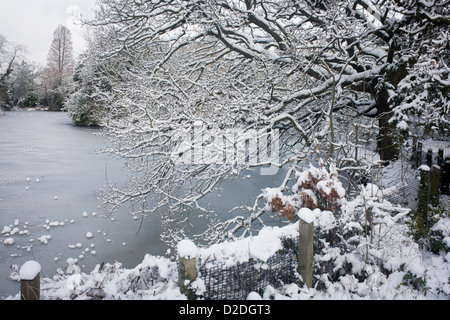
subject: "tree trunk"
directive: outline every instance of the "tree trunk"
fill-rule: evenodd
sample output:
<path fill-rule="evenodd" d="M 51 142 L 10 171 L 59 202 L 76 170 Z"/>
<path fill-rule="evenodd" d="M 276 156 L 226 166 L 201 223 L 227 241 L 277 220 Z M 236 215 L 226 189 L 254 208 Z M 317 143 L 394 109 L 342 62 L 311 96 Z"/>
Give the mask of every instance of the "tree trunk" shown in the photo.
<path fill-rule="evenodd" d="M 392 112 L 384 112 L 380 115 L 379 120 L 379 139 L 378 143 L 380 156 L 380 160 L 384 161 L 388 161 L 397 160 L 399 153 L 399 149 L 396 128 L 395 124 L 389 122 L 392 116 Z"/>
<path fill-rule="evenodd" d="M 393 115 L 391 107 L 389 103 L 389 95 L 388 90 L 384 88 L 374 95 L 377 104 L 379 124 L 379 136 L 378 147 L 380 155 L 380 159 L 383 161 L 390 161 L 398 159 L 399 153 L 399 138 L 395 122 L 389 122 Z M 395 68 L 387 71 L 386 78 L 388 79 L 390 84 L 396 88 L 400 81 L 405 78 L 408 74 L 406 63 L 402 63 Z M 394 54 L 399 48 L 397 43 L 393 41 L 390 46 L 387 62 L 392 64 L 394 59 Z M 372 88 L 373 92 L 377 92 L 376 86 L 380 84 L 376 80 Z"/>
<path fill-rule="evenodd" d="M 388 121 L 393 117 L 393 113 L 388 102 L 388 94 L 387 90 L 384 90 L 378 94 L 377 102 L 379 129 L 378 151 L 380 154 L 380 160 L 385 161 L 389 161 L 396 160 L 399 154 L 398 135 L 395 123 Z"/>

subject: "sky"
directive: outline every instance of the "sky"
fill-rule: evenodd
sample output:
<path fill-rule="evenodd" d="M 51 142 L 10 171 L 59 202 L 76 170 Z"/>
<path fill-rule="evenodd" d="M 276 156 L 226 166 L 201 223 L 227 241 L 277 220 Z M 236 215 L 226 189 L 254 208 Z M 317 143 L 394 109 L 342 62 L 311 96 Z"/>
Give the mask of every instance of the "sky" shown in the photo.
<path fill-rule="evenodd" d="M 53 37 L 53 33 L 59 24 L 67 27 L 71 30 L 74 52 L 76 57 L 85 48 L 85 44 L 83 36 L 84 32 L 82 28 L 73 21 L 76 21 L 73 14 L 81 13 L 83 17 L 90 18 L 94 16 L 94 11 L 97 0 L 0 0 L 0 34 L 5 35 L 9 42 L 27 47 L 24 56 L 27 60 L 36 62 L 44 66 L 46 63 L 49 50 Z"/>

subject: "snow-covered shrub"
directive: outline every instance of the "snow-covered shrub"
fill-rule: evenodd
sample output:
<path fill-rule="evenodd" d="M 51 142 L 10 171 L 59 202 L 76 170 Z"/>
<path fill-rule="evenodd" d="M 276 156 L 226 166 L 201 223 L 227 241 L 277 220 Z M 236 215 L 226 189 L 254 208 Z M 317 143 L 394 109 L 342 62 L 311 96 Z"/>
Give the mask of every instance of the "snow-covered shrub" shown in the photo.
<path fill-rule="evenodd" d="M 411 210 L 394 204 L 386 200 L 386 191 L 374 184 L 360 185 L 360 191 L 353 200 L 346 200 L 344 190 L 332 168 L 328 170 L 322 166 L 318 168 L 311 166 L 306 171 L 296 173 L 297 180 L 291 190 L 292 194 L 285 194 L 279 188 L 265 189 L 266 208 L 287 217 L 294 216 L 301 207 L 310 207 L 315 215 L 313 289 L 300 288 L 283 294 L 295 298 L 312 296 L 332 298 L 337 296 L 349 298 L 409 298 L 431 294 L 441 297 L 448 297 L 450 290 L 448 283 L 448 274 L 441 277 L 450 258 L 448 251 L 450 218 L 435 214 L 434 225 L 429 227 L 434 233 L 433 243 L 436 249 L 435 253 L 441 254 L 425 262 L 424 249 L 415 241 L 411 231 Z"/>
<path fill-rule="evenodd" d="M 296 172 L 296 182 L 292 188 L 292 195 L 286 196 L 282 194 L 282 190 L 278 188 L 268 188 L 264 190 L 265 194 L 265 198 L 269 206 L 273 212 L 280 212 L 279 217 L 286 217 L 289 221 L 293 221 L 299 208 L 305 207 L 312 210 L 317 209 L 329 211 L 336 213 L 339 212 L 344 201 L 345 191 L 341 183 L 338 178 L 338 173 L 332 165 L 328 171 L 321 162 L 318 168 L 311 164 L 309 169 L 301 172 Z"/>
<path fill-rule="evenodd" d="M 91 54 L 83 54 L 80 58 L 80 60 L 75 68 L 72 87 L 64 102 L 65 109 L 74 123 L 79 126 L 102 126 L 102 121 L 107 111 L 107 107 L 112 100 L 110 93 L 111 85 L 107 76 L 107 72 L 108 64 L 104 62 L 100 63 L 96 56 Z M 94 49 L 89 47 L 89 53 Z"/>
<path fill-rule="evenodd" d="M 429 207 L 429 216 L 425 224 L 422 229 L 417 229 L 417 221 L 419 218 L 417 213 L 414 221 L 412 221 L 412 235 L 419 240 L 418 242 L 420 246 L 435 254 L 446 253 L 450 253 L 450 208 L 445 206 Z"/>

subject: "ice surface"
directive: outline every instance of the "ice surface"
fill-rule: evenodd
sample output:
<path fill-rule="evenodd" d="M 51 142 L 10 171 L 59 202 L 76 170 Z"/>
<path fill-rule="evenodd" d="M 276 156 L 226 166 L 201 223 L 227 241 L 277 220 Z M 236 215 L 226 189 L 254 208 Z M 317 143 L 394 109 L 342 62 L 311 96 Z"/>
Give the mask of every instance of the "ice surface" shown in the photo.
<path fill-rule="evenodd" d="M 127 178 L 127 173 L 122 171 L 123 161 L 114 159 L 97 151 L 105 148 L 105 139 L 92 133 L 99 130 L 74 127 L 66 113 L 31 112 L 9 112 L 0 119 L 0 136 L 9 136 L 1 144 L 0 189 L 1 222 L 0 253 L 0 300 L 17 291 L 17 282 L 10 280 L 11 265 L 21 266 L 26 261 L 36 259 L 48 274 L 54 274 L 60 268 L 66 268 L 65 262 L 68 257 L 78 258 L 80 252 L 76 246 L 73 250 L 69 245 L 88 240 L 84 237 L 89 230 L 94 236 L 96 254 L 86 255 L 80 268 L 93 269 L 98 262 L 124 261 L 129 268 L 138 264 L 146 253 L 164 254 L 166 247 L 159 239 L 160 223 L 153 218 L 142 222 L 146 232 L 137 233 L 140 222 L 127 217 L 129 207 L 125 206 L 117 212 L 117 220 L 123 216 L 119 223 L 111 224 L 104 216 L 104 212 L 98 209 L 99 203 L 97 192 L 105 185 L 105 169 L 107 164 L 107 177 L 120 184 Z M 114 241 L 108 243 L 105 238 L 93 232 L 99 229 Z M 7 246 L 3 243 L 6 238 L 13 238 L 15 244 Z M 121 242 L 126 242 L 129 250 L 123 250 Z M 86 219 L 81 216 L 84 211 L 90 214 Z M 42 236 L 51 235 L 52 239 Z M 58 201 L 53 200 L 56 194 Z M 28 186 L 30 191 L 24 189 Z"/>

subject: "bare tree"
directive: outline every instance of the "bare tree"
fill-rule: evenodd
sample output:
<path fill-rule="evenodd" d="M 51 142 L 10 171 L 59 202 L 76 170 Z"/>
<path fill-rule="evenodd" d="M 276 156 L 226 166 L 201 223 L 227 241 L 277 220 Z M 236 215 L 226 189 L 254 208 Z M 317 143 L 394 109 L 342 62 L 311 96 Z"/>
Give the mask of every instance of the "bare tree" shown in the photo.
<path fill-rule="evenodd" d="M 42 71 L 41 78 L 43 93 L 46 101 L 50 108 L 61 108 L 68 90 L 67 84 L 71 79 L 74 69 L 74 61 L 72 44 L 71 33 L 69 29 L 61 25 L 54 31 L 52 43 L 49 50 L 46 68 Z"/>
<path fill-rule="evenodd" d="M 60 25 L 55 31 L 53 36 L 53 40 L 48 54 L 48 59 L 47 66 L 54 74 L 57 85 L 61 85 L 66 78 L 72 76 L 74 67 L 74 61 L 72 44 L 71 33 L 69 29 L 65 27 Z"/>
<path fill-rule="evenodd" d="M 16 45 L 11 45 L 5 36 L 0 34 L 0 104 L 9 103 L 9 84 L 8 82 L 12 72 L 13 72 L 13 67 L 16 60 L 24 49 L 23 46 L 15 44 Z"/>

